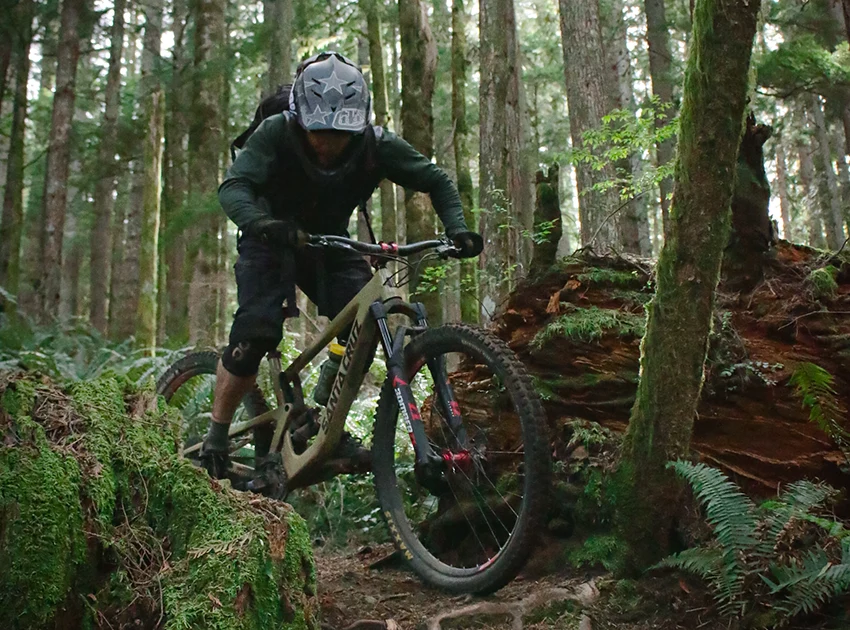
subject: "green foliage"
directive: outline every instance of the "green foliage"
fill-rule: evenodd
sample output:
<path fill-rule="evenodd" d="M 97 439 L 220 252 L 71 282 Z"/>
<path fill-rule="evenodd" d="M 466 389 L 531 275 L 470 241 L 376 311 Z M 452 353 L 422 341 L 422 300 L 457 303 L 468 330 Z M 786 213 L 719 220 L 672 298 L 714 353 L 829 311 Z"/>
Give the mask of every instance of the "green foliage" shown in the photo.
<path fill-rule="evenodd" d="M 807 278 L 807 283 L 809 284 L 813 297 L 817 300 L 834 298 L 838 290 L 838 285 L 836 280 L 838 273 L 838 269 L 830 264 L 825 267 L 821 268 L 812 271 Z"/>
<path fill-rule="evenodd" d="M 833 51 L 828 50 L 815 35 L 808 34 L 798 36 L 779 45 L 777 49 L 764 55 L 757 69 L 757 80 L 760 85 L 771 89 L 780 96 L 787 96 L 802 91 L 816 91 L 820 92 L 850 83 L 850 50 L 846 41 L 842 43 Z"/>
<path fill-rule="evenodd" d="M 624 542 L 619 537 L 612 535 L 594 535 L 587 538 L 579 549 L 571 551 L 568 556 L 569 561 L 575 568 L 592 567 L 600 565 L 608 571 L 615 572 L 621 567 L 627 550 Z"/>
<path fill-rule="evenodd" d="M 623 109 L 616 109 L 604 116 L 599 127 L 585 132 L 583 136 L 583 146 L 572 150 L 568 157 L 572 164 L 588 164 L 595 170 L 602 170 L 606 165 L 619 162 L 636 153 L 640 155 L 650 154 L 658 143 L 675 136 L 678 132 L 678 119 L 674 118 L 660 126 L 656 126 L 657 121 L 664 121 L 672 107 L 670 103 L 660 103 L 654 95 L 637 113 Z M 674 163 L 656 165 L 650 160 L 645 160 L 645 172 L 637 179 L 630 173 L 619 172 L 616 179 L 596 184 L 594 188 L 602 192 L 616 186 L 623 200 L 633 198 L 656 187 L 664 179 L 672 176 Z"/>
<path fill-rule="evenodd" d="M 846 417 L 846 413 L 841 406 L 834 388 L 834 378 L 829 372 L 814 363 L 804 362 L 797 366 L 789 381 L 789 385 L 795 387 L 795 394 L 801 399 L 803 406 L 809 409 L 809 419 L 832 438 L 850 462 L 850 433 L 843 426 L 842 419 Z"/>
<path fill-rule="evenodd" d="M 581 308 L 561 316 L 548 324 L 538 332 L 532 342 L 532 346 L 537 349 L 542 348 L 547 342 L 559 337 L 565 337 L 572 340 L 584 342 L 591 342 L 599 339 L 605 334 L 612 332 L 621 337 L 642 337 L 645 330 L 645 317 L 626 311 L 603 309 L 594 306 L 587 308 Z"/>
<path fill-rule="evenodd" d="M 636 271 L 627 272 L 608 268 L 598 267 L 592 267 L 577 275 L 576 279 L 585 284 L 608 285 L 625 288 L 631 288 L 640 287 L 642 283 L 640 280 Z"/>
<path fill-rule="evenodd" d="M 772 626 L 783 625 L 800 612 L 811 612 L 850 586 L 850 532 L 839 521 L 819 516 L 817 510 L 836 495 L 836 491 L 824 485 L 801 480 L 791 485 L 776 500 L 757 506 L 720 471 L 699 463 L 678 461 L 668 464 L 674 471 L 689 482 L 713 530 L 713 539 L 703 546 L 684 550 L 665 559 L 656 566 L 676 568 L 694 574 L 706 581 L 713 591 L 721 612 L 731 617 L 757 616 Z"/>

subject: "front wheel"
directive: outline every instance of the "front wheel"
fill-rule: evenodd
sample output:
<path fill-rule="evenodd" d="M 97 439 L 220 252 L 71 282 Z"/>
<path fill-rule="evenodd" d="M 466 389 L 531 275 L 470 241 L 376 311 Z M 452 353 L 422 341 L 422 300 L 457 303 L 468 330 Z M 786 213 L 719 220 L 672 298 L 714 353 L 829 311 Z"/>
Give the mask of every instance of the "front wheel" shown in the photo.
<path fill-rule="evenodd" d="M 549 491 L 551 467 L 544 410 L 525 368 L 504 342 L 480 329 L 464 325 L 448 325 L 424 331 L 405 346 L 404 369 L 416 399 L 432 451 L 443 461 L 425 471 L 416 465 L 406 427 L 398 422 L 399 410 L 395 391 L 389 378 L 382 389 L 375 422 L 373 449 L 373 468 L 379 503 L 397 547 L 424 581 L 452 592 L 491 593 L 513 580 L 529 556 L 543 523 Z M 455 402 L 442 401 L 440 392 L 450 392 Z M 448 383 L 448 388 L 435 386 L 435 382 Z"/>

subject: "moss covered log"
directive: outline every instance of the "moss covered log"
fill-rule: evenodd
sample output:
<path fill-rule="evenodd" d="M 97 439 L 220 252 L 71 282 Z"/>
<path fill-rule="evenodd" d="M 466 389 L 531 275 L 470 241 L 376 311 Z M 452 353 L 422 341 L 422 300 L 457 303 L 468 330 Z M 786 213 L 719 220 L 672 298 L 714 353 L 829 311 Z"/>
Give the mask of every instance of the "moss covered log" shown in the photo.
<path fill-rule="evenodd" d="M 319 627 L 315 572 L 306 524 L 288 505 L 230 491 L 177 455 L 177 422 L 150 392 L 139 392 L 112 377 L 62 388 L 30 376 L 0 373 L 0 628 L 101 628 L 310 629 Z"/>
<path fill-rule="evenodd" d="M 727 243 L 737 154 L 743 126 L 749 67 L 760 2 L 740 2 L 736 0 L 697 0 L 694 11 L 692 38 L 686 70 L 680 124 L 678 155 L 674 172 L 674 194 L 667 237 L 656 267 L 656 293 L 648 308 L 647 326 L 641 352 L 641 377 L 623 449 L 618 510 L 622 532 L 630 546 L 629 557 L 636 569 L 646 567 L 668 551 L 679 486 L 665 468 L 667 462 L 687 455 L 701 389 L 723 250 Z"/>

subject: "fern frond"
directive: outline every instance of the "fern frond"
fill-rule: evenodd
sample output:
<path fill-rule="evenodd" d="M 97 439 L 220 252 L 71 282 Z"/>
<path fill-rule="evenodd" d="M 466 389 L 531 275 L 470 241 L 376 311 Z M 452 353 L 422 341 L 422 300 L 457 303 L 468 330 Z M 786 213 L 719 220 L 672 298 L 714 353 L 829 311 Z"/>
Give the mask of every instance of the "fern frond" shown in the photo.
<path fill-rule="evenodd" d="M 742 552 L 753 549 L 757 545 L 755 507 L 754 503 L 732 482 L 720 471 L 701 463 L 695 463 L 679 460 L 667 465 L 691 485 L 695 495 L 705 509 L 708 522 L 712 525 L 717 541 L 725 551 Z"/>
<path fill-rule="evenodd" d="M 809 409 L 809 419 L 834 440 L 846 457 L 850 460 L 850 433 L 842 424 L 845 412 L 838 399 L 834 386 L 834 378 L 828 371 L 813 363 L 803 362 L 797 366 L 788 383 L 794 387 L 796 395 L 801 399 L 803 406 Z"/>
<path fill-rule="evenodd" d="M 818 522 L 810 513 L 813 509 L 822 506 L 837 495 L 838 491 L 828 485 L 804 480 L 790 484 L 776 501 L 771 502 L 767 508 L 765 519 L 767 523 L 766 534 L 762 551 L 768 553 L 782 532 L 793 519 L 802 519 Z M 834 521 L 824 522 L 825 529 L 830 524 L 834 525 Z"/>
<path fill-rule="evenodd" d="M 721 550 L 711 547 L 685 549 L 681 552 L 668 556 L 652 568 L 675 568 L 693 574 L 708 581 L 715 577 L 723 570 L 724 556 Z"/>
<path fill-rule="evenodd" d="M 801 566 L 774 568 L 774 574 L 781 578 L 770 591 L 774 594 L 784 592 L 786 597 L 776 607 L 790 618 L 801 612 L 810 613 L 833 597 L 850 589 L 850 563 L 832 564 L 822 550 L 818 549 L 806 555 Z M 849 559 L 848 553 L 843 560 Z"/>

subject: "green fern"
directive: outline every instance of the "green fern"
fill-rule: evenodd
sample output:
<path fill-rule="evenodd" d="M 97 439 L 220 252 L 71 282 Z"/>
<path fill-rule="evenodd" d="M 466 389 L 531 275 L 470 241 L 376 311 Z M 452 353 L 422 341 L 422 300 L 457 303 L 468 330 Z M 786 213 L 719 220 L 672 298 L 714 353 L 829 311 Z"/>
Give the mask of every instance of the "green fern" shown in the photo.
<path fill-rule="evenodd" d="M 831 437 L 843 452 L 846 459 L 850 462 L 850 433 L 842 426 L 841 419 L 845 417 L 845 412 L 842 408 L 834 388 L 834 378 L 828 371 L 813 363 L 803 362 L 797 366 L 788 383 L 794 387 L 796 395 L 800 397 L 804 407 L 809 408 L 809 419 Z"/>
<path fill-rule="evenodd" d="M 850 532 L 838 521 L 820 516 L 815 512 L 836 496 L 837 491 L 827 485 L 803 481 L 792 484 L 776 499 L 757 507 L 721 472 L 700 463 L 677 461 L 668 465 L 687 480 L 705 511 L 707 521 L 712 525 L 714 540 L 699 548 L 688 549 L 665 559 L 656 566 L 680 569 L 702 578 L 713 591 L 720 613 L 732 617 L 740 617 L 759 608 L 770 611 L 776 625 L 782 625 L 796 615 L 813 611 L 837 595 L 850 590 Z M 778 555 L 779 544 L 803 521 L 821 529 L 815 545 L 804 551 L 801 558 L 785 558 Z M 841 562 L 833 562 L 825 549 L 838 540 L 841 546 Z"/>

